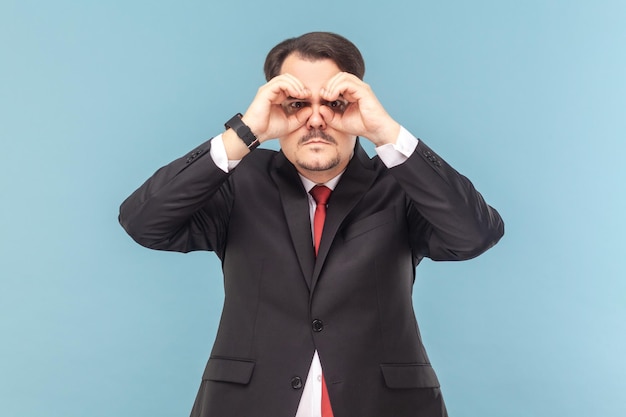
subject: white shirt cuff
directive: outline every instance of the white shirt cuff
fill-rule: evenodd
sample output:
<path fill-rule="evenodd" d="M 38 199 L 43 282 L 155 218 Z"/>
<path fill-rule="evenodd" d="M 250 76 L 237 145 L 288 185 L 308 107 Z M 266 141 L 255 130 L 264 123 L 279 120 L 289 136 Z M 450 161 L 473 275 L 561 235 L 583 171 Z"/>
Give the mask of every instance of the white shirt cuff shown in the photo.
<path fill-rule="evenodd" d="M 412 154 L 415 150 L 419 142 L 411 133 L 402 126 L 401 125 L 399 134 L 396 140 L 396 143 L 383 145 L 375 149 L 378 155 L 382 161 L 388 168 L 392 168 L 405 162 Z"/>
<path fill-rule="evenodd" d="M 227 155 L 221 134 L 214 137 L 211 141 L 211 145 L 210 154 L 213 161 L 221 170 L 227 173 L 236 167 L 240 160 L 229 160 Z"/>

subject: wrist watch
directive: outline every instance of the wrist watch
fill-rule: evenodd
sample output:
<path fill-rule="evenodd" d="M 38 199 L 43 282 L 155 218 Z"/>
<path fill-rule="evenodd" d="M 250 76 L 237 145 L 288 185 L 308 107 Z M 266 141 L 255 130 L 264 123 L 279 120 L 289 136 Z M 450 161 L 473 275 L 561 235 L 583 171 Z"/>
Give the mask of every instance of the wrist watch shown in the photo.
<path fill-rule="evenodd" d="M 243 123 L 242 118 L 243 117 L 241 113 L 238 113 L 225 123 L 226 130 L 232 128 L 240 139 L 244 142 L 250 151 L 254 150 L 260 143 L 258 139 L 251 130 L 248 126 Z"/>

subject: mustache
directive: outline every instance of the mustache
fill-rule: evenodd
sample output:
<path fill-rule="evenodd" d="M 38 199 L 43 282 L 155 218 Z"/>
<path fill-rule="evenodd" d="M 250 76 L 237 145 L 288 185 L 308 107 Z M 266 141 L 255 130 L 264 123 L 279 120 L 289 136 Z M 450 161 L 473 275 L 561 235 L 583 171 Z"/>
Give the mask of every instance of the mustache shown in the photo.
<path fill-rule="evenodd" d="M 337 144 L 336 140 L 330 135 L 321 130 L 318 129 L 314 129 L 309 132 L 305 135 L 300 138 L 299 144 L 303 144 L 313 139 L 320 138 L 332 144 Z"/>

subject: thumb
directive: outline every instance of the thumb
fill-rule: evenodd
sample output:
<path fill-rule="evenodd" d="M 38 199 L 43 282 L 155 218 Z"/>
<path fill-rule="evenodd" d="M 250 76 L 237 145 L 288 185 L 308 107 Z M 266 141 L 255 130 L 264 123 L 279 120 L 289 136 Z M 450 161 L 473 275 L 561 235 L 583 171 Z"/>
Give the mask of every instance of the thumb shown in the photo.
<path fill-rule="evenodd" d="M 288 117 L 288 121 L 289 131 L 292 132 L 296 130 L 300 127 L 304 125 L 308 120 L 312 114 L 312 109 L 309 107 L 305 107 L 293 115 Z"/>

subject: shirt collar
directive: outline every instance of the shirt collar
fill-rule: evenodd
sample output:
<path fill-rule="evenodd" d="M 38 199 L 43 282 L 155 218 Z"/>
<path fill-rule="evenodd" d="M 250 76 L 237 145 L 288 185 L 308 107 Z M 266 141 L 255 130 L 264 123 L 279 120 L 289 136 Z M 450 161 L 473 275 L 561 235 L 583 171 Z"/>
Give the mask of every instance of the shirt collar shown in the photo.
<path fill-rule="evenodd" d="M 298 174 L 307 193 L 316 185 L 324 185 L 332 190 L 334 190 L 338 183 L 344 171 L 342 172 L 330 180 L 322 184 L 316 183 L 303 176 L 299 172 Z"/>

